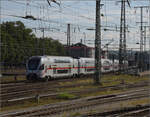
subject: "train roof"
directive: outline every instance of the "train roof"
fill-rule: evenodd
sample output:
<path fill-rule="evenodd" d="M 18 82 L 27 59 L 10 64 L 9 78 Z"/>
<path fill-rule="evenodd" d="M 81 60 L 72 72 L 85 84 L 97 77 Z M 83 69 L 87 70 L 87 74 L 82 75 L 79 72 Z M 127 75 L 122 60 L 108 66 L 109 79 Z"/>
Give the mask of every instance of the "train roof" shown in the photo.
<path fill-rule="evenodd" d="M 73 58 L 72 57 L 60 56 L 33 56 L 31 57 L 30 58 L 30 59 L 35 58 L 41 58 L 41 61 L 49 61 L 57 63 L 69 63 L 73 61 Z"/>
<path fill-rule="evenodd" d="M 86 58 L 82 57 L 79 59 L 84 60 L 94 60 L 94 58 Z"/>
<path fill-rule="evenodd" d="M 67 59 L 65 58 L 72 59 L 72 57 L 62 56 L 49 56 L 46 55 L 42 56 L 33 56 L 29 58 L 64 58 Z"/>

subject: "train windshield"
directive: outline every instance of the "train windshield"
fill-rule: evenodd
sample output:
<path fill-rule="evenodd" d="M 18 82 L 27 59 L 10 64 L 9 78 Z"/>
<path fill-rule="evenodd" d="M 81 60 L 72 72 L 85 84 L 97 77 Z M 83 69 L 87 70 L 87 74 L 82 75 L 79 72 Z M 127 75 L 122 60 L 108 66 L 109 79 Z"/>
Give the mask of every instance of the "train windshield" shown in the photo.
<path fill-rule="evenodd" d="M 31 70 L 37 70 L 40 62 L 40 58 L 33 58 L 29 60 L 28 65 L 28 69 Z"/>

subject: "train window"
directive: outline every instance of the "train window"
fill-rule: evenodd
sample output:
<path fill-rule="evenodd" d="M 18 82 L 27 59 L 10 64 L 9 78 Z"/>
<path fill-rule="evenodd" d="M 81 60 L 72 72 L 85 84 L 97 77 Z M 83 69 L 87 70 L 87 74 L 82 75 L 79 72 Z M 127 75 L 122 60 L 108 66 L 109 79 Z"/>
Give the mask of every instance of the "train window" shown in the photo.
<path fill-rule="evenodd" d="M 56 74 L 56 68 L 53 69 L 53 74 Z"/>
<path fill-rule="evenodd" d="M 59 74 L 68 73 L 68 70 L 57 70 L 58 75 Z"/>
<path fill-rule="evenodd" d="M 107 66 L 102 67 L 105 69 L 103 70 L 110 70 L 110 68 L 111 67 Z"/>
<path fill-rule="evenodd" d="M 87 72 L 90 72 L 96 70 L 94 68 L 91 68 L 87 69 Z"/>
<path fill-rule="evenodd" d="M 106 61 L 102 64 L 105 66 L 106 66 L 110 65 L 109 61 Z"/>
<path fill-rule="evenodd" d="M 55 59 L 54 62 L 57 63 L 70 63 L 70 60 L 57 59 Z"/>
<path fill-rule="evenodd" d="M 115 62 L 113 63 L 116 65 L 119 63 Z"/>
<path fill-rule="evenodd" d="M 71 69 L 69 69 L 69 73 L 71 73 Z"/>
<path fill-rule="evenodd" d="M 28 69 L 31 70 L 36 70 L 37 69 L 40 62 L 40 58 L 33 58 L 29 60 L 28 63 Z"/>
<path fill-rule="evenodd" d="M 44 70 L 44 64 L 42 64 L 39 69 L 40 70 Z"/>
<path fill-rule="evenodd" d="M 68 72 L 71 73 L 71 65 L 69 65 L 69 69 Z"/>

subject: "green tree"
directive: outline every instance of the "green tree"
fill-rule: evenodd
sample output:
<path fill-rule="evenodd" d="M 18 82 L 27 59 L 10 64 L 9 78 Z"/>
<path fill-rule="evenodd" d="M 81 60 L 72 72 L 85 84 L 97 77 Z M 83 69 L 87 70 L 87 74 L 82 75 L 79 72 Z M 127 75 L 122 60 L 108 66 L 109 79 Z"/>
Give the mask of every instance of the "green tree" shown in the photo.
<path fill-rule="evenodd" d="M 18 64 L 25 63 L 28 58 L 32 56 L 33 56 L 43 55 L 43 51 L 44 49 L 44 54 L 49 55 L 61 55 L 61 56 L 65 55 L 65 53 L 63 45 L 57 41 L 56 41 L 51 38 L 45 38 L 43 39 L 37 38 L 30 28 L 26 28 L 24 24 L 22 22 L 18 21 L 14 22 L 2 22 L 4 23 L 0 24 L 1 30 L 1 43 L 2 41 L 1 50 L 1 62 L 12 64 Z"/>

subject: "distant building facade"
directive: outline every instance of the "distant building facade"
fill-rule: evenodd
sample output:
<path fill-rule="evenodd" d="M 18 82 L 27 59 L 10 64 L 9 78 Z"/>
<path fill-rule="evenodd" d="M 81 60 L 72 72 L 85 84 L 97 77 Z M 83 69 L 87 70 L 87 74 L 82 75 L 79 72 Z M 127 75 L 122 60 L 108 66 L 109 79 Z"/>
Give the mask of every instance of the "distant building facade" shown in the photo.
<path fill-rule="evenodd" d="M 69 46 L 71 47 L 66 46 L 65 49 L 66 49 L 66 53 L 68 56 L 77 57 L 83 57 L 94 58 L 95 54 L 95 49 L 91 47 L 89 47 L 81 43 L 76 43 L 76 44 Z"/>
<path fill-rule="evenodd" d="M 66 52 L 66 53 L 68 56 L 77 57 L 83 57 L 94 58 L 95 56 L 95 48 L 91 47 L 89 47 L 81 43 L 76 43 L 76 44 L 69 46 L 71 47 L 65 46 Z M 102 51 L 102 58 L 108 58 L 106 57 L 107 55 L 106 51 Z"/>

